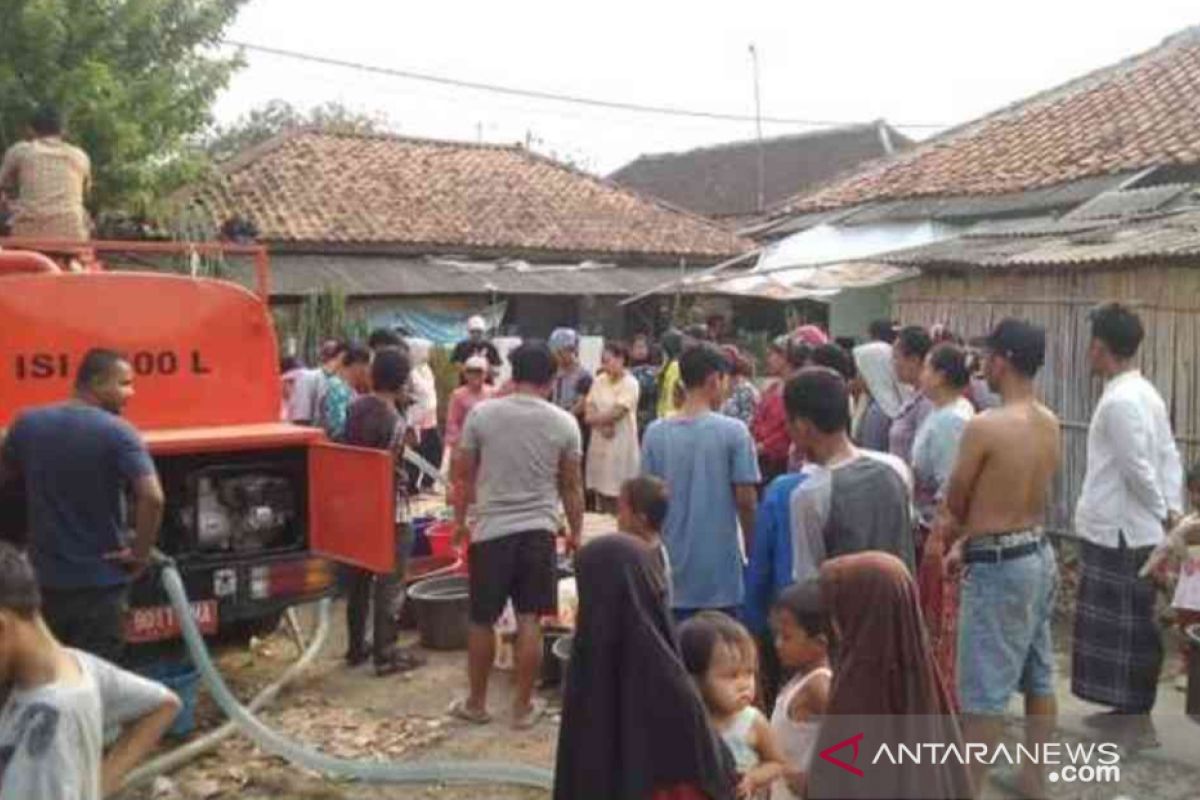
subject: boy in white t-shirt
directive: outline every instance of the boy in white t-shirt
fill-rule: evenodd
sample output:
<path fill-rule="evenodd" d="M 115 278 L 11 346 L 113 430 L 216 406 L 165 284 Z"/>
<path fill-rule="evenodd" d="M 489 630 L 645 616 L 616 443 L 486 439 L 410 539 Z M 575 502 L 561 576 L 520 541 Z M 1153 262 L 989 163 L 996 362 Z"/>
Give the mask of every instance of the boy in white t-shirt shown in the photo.
<path fill-rule="evenodd" d="M 97 800 L 118 790 L 125 775 L 154 748 L 172 722 L 181 704 L 168 688 L 118 668 L 98 657 L 59 645 L 40 615 L 40 593 L 32 567 L 20 552 L 8 544 L 0 543 L 0 699 L 0 800 Z M 122 733 L 106 754 L 103 750 L 103 732 L 106 725 L 126 725 Z"/>

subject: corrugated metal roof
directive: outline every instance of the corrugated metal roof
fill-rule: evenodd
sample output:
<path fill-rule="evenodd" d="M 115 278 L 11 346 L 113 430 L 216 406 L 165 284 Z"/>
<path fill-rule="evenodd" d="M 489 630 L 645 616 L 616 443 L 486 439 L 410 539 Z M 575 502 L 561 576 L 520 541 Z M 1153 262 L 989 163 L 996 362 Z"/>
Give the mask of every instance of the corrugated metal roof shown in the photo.
<path fill-rule="evenodd" d="M 889 253 L 878 258 L 888 263 L 929 269 L 1022 268 L 1038 268 L 1094 265 L 1121 262 L 1137 262 L 1200 257 L 1200 209 L 1193 209 L 1137 219 L 1127 219 L 1106 224 L 1064 223 L 1044 225 L 1027 230 L 1021 234 L 986 235 L 974 234 L 917 248 Z"/>
<path fill-rule="evenodd" d="M 821 224 L 839 222 L 855 213 L 855 208 L 807 214 L 801 214 L 783 218 L 778 218 L 739 230 L 738 234 L 759 242 L 772 241 Z"/>
<path fill-rule="evenodd" d="M 1166 184 L 1138 189 L 1115 189 L 1101 193 L 1064 216 L 1065 219 L 1081 219 L 1114 218 L 1145 214 L 1158 210 L 1182 195 L 1190 188 L 1190 184 Z"/>
<path fill-rule="evenodd" d="M 841 220 L 841 224 L 860 225 L 920 219 L 947 221 L 957 221 L 999 216 L 1025 215 L 1074 207 L 1126 181 L 1132 173 L 1123 173 L 1083 179 L 1060 185 L 1027 191 L 995 195 L 978 195 L 920 198 L 872 203 L 861 206 Z"/>
<path fill-rule="evenodd" d="M 664 267 L 621 267 L 601 264 L 567 265 L 529 265 L 524 262 L 474 262 L 435 258 L 403 258 L 382 256 L 277 254 L 272 257 L 272 295 L 279 297 L 302 296 L 329 286 L 337 287 L 348 296 L 403 296 L 517 294 L 556 296 L 623 296 L 651 289 L 680 275 L 679 269 Z M 249 264 L 235 263 L 230 265 L 233 280 L 249 285 L 253 284 L 253 270 Z"/>

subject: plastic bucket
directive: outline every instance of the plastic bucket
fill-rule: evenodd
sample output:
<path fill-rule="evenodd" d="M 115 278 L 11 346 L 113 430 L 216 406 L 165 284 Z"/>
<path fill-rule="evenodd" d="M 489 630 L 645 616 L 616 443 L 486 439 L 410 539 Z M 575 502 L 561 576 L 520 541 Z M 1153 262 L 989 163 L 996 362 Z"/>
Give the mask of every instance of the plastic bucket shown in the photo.
<path fill-rule="evenodd" d="M 162 684 L 173 691 L 181 700 L 181 707 L 167 733 L 173 737 L 185 737 L 195 729 L 195 712 L 200 674 L 190 663 L 175 661 L 159 661 L 142 667 L 138 670 L 143 676 Z"/>
<path fill-rule="evenodd" d="M 411 557 L 423 557 L 432 555 L 431 543 L 428 538 L 427 532 L 436 522 L 436 518 L 429 516 L 414 518 L 411 523 L 413 541 L 411 553 Z"/>
<path fill-rule="evenodd" d="M 464 574 L 465 570 L 461 561 L 453 555 L 443 556 L 436 556 L 428 555 L 409 559 L 403 583 L 407 587 L 426 579 L 448 574 Z M 417 628 L 417 622 L 414 615 L 412 603 L 406 601 L 401 606 L 397 621 L 401 628 L 407 630 L 413 630 Z"/>
<path fill-rule="evenodd" d="M 453 521 L 444 520 L 431 523 L 423 532 L 429 544 L 429 554 L 435 556 L 444 556 L 453 554 L 455 550 L 453 543 L 455 527 Z"/>
<path fill-rule="evenodd" d="M 560 671 L 561 677 L 561 684 L 565 687 L 569 670 L 569 664 L 573 647 L 573 635 L 569 634 L 560 637 L 555 641 L 552 647 L 552 653 Z"/>
<path fill-rule="evenodd" d="M 417 625 L 422 647 L 435 650 L 455 650 L 465 648 L 467 643 L 469 596 L 467 577 L 459 575 L 444 575 L 419 581 L 408 588 L 407 594 Z"/>
<path fill-rule="evenodd" d="M 1188 664 L 1188 683 L 1186 697 L 1186 713 L 1200 722 L 1200 623 L 1187 626 L 1185 630 Z"/>
<path fill-rule="evenodd" d="M 571 637 L 571 630 L 567 628 L 548 626 L 543 629 L 543 655 L 541 675 L 541 685 L 548 688 L 560 686 L 562 679 L 564 662 L 559 659 L 554 649 L 558 642 Z"/>

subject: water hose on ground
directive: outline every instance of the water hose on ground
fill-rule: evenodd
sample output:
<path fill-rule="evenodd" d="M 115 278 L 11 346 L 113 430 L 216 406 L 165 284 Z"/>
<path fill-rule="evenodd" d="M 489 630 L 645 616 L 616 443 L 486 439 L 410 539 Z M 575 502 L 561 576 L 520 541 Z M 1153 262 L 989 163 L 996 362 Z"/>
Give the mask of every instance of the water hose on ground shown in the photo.
<path fill-rule="evenodd" d="M 151 781 L 158 776 L 174 771 L 189 762 L 215 749 L 222 742 L 238 732 L 238 725 L 229 719 L 219 727 L 200 737 L 143 764 L 129 773 L 123 783 L 127 787 Z M 331 628 L 330 600 L 322 600 L 318 612 L 318 627 L 311 641 L 299 658 L 288 667 L 278 679 L 263 689 L 252 699 L 247 708 L 250 713 L 255 713 L 274 701 L 279 694 L 310 666 L 323 649 Z"/>
<path fill-rule="evenodd" d="M 510 763 L 441 761 L 385 762 L 337 758 L 295 741 L 266 726 L 231 693 L 212 661 L 202 636 L 190 612 L 190 607 L 180 575 L 173 562 L 164 558 L 161 571 L 162 583 L 180 621 L 184 639 L 192 658 L 214 700 L 244 734 L 264 751 L 300 766 L 335 777 L 372 783 L 507 784 L 549 790 L 553 785 L 553 774 L 547 769 Z M 327 625 L 332 603 L 327 599 L 320 604 L 321 625 Z"/>

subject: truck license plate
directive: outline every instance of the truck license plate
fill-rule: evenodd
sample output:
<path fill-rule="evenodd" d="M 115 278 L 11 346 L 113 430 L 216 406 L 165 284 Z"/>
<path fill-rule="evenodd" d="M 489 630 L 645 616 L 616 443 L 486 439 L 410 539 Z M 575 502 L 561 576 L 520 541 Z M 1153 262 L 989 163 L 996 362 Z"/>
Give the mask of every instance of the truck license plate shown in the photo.
<path fill-rule="evenodd" d="M 173 608 L 168 605 L 130 609 L 126 615 L 125 631 L 127 641 L 131 643 L 141 643 L 173 638 L 181 635 L 180 622 Z M 192 614 L 202 634 L 214 634 L 218 628 L 218 607 L 215 599 L 191 602 Z"/>

